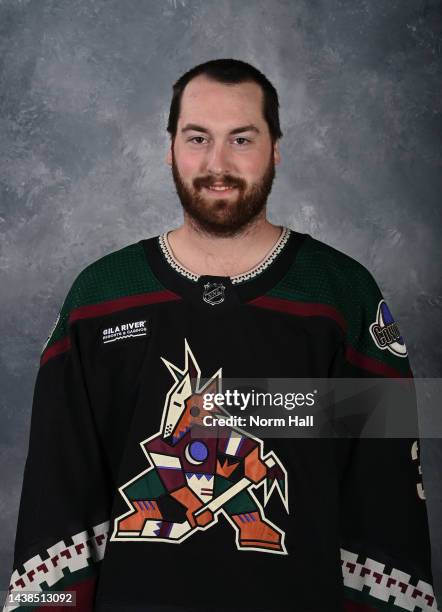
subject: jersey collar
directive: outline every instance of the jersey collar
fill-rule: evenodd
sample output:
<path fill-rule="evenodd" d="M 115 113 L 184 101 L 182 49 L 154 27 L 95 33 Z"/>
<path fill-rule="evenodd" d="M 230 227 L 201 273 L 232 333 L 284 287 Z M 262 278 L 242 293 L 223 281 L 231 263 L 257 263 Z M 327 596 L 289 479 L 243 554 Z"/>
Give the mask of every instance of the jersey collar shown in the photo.
<path fill-rule="evenodd" d="M 289 228 L 282 226 L 279 238 L 270 250 L 261 261 L 251 269 L 243 273 L 232 276 L 221 278 L 229 278 L 231 283 L 234 285 L 250 280 L 262 273 L 265 269 L 269 267 L 274 260 L 284 248 L 290 236 L 291 231 Z M 201 275 L 197 275 L 183 266 L 174 256 L 167 237 L 169 232 L 165 232 L 158 237 L 159 246 L 166 260 L 173 269 L 186 278 L 196 282 L 200 279 Z"/>
<path fill-rule="evenodd" d="M 288 271 L 295 259 L 297 253 L 307 234 L 302 234 L 283 226 L 278 240 L 262 261 L 253 268 L 241 274 L 233 276 L 197 275 L 183 267 L 174 257 L 167 240 L 167 233 L 141 241 L 145 252 L 149 268 L 163 286 L 181 296 L 184 300 L 192 302 L 196 306 L 215 313 L 238 306 L 242 302 L 248 302 L 272 289 L 283 277 Z M 208 291 L 214 286 L 216 292 L 217 285 L 224 294 L 224 298 L 218 303 L 209 304 L 206 300 Z"/>

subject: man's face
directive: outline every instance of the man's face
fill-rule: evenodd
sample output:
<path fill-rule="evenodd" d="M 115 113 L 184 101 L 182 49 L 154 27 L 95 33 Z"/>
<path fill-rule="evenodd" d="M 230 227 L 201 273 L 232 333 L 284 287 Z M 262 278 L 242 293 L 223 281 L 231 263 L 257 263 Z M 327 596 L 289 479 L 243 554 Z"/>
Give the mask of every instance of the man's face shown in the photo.
<path fill-rule="evenodd" d="M 172 172 L 178 195 L 185 211 L 204 231 L 219 236 L 233 236 L 263 211 L 275 176 L 275 164 L 280 162 L 278 144 L 273 145 L 267 123 L 262 112 L 262 90 L 255 82 L 229 85 L 213 81 L 204 76 L 199 76 L 190 81 L 183 92 L 176 136 L 167 156 L 167 161 L 172 167 Z M 217 186 L 224 191 L 216 190 Z"/>

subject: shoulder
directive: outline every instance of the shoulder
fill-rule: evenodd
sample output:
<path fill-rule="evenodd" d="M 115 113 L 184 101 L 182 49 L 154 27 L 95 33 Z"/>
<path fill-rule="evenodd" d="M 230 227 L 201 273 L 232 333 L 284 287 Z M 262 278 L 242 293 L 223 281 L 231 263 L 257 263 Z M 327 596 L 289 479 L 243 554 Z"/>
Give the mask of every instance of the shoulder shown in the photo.
<path fill-rule="evenodd" d="M 142 241 L 128 245 L 104 255 L 86 266 L 77 276 L 72 284 L 64 305 L 70 312 L 82 306 L 86 306 L 120 298 L 125 296 L 159 290 L 163 287 L 152 273 L 148 265 Z"/>
<path fill-rule="evenodd" d="M 308 237 L 304 242 L 303 246 L 299 254 L 300 258 L 299 262 L 304 270 L 304 276 L 308 268 L 320 276 L 327 277 L 339 283 L 341 287 L 352 286 L 354 289 L 368 286 L 372 288 L 377 284 L 370 271 L 360 262 L 354 258 L 326 243 L 312 237 Z"/>
<path fill-rule="evenodd" d="M 43 347 L 43 353 L 52 345 L 60 341 L 67 336 L 69 323 L 84 308 L 130 296 L 163 290 L 163 287 L 152 273 L 148 265 L 142 240 L 141 240 L 104 255 L 88 264 L 75 278 L 65 298 L 53 327 Z"/>
<path fill-rule="evenodd" d="M 311 305 L 311 313 L 323 313 L 338 321 L 345 335 L 348 351 L 377 361 L 407 373 L 410 369 L 407 360 L 407 349 L 397 324 L 377 282 L 369 270 L 357 260 L 335 248 L 308 235 L 299 250 L 290 270 L 279 289 L 285 291 L 287 299 L 300 300 Z"/>
<path fill-rule="evenodd" d="M 346 318 L 355 308 L 377 302 L 382 298 L 378 285 L 370 271 L 361 263 L 354 258 L 335 248 L 307 234 L 300 247 L 289 271 L 279 284 L 276 290 L 281 293 L 281 297 L 330 305 L 336 307 Z"/>
<path fill-rule="evenodd" d="M 67 297 L 71 309 L 81 306 L 100 302 L 138 293 L 155 290 L 161 286 L 149 269 L 144 251 L 143 240 L 120 248 L 105 255 L 87 265 L 78 275 L 74 281 Z"/>

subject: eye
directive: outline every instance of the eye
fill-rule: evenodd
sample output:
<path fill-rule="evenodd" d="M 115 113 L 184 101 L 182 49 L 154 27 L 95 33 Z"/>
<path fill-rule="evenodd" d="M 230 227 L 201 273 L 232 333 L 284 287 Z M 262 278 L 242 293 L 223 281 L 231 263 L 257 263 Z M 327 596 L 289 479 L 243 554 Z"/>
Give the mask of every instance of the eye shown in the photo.
<path fill-rule="evenodd" d="M 244 141 L 244 143 L 238 143 L 241 145 L 246 144 L 251 142 L 250 140 L 244 137 L 238 137 L 234 140 L 237 141 Z"/>
<path fill-rule="evenodd" d="M 194 142 L 196 139 L 205 140 L 205 138 L 201 136 L 196 136 L 191 138 L 190 137 L 189 142 Z M 194 144 L 202 144 L 201 142 L 197 142 Z"/>

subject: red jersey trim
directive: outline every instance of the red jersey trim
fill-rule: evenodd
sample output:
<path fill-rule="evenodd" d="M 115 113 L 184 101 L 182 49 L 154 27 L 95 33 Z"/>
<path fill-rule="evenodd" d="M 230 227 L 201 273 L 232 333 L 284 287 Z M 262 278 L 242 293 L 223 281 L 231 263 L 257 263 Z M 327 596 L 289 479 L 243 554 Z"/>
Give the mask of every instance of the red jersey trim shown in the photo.
<path fill-rule="evenodd" d="M 326 304 L 306 302 L 294 301 L 286 299 L 267 296 L 261 296 L 248 302 L 252 305 L 294 315 L 309 317 L 310 316 L 323 316 L 334 320 L 341 328 L 345 332 L 347 328 L 347 322 L 336 308 Z M 347 345 L 345 357 L 348 362 L 375 375 L 395 378 L 412 377 L 411 371 L 404 376 L 400 371 L 382 362 L 358 352 L 353 346 Z"/>
<path fill-rule="evenodd" d="M 181 296 L 169 290 L 163 290 L 150 293 L 146 293 L 123 297 L 95 304 L 78 307 L 72 310 L 69 316 L 69 324 L 82 319 L 91 318 L 116 312 L 129 308 L 143 305 L 159 303 L 168 301 L 181 300 Z M 68 336 L 64 336 L 46 349 L 43 353 L 40 359 L 40 367 L 45 364 L 48 360 L 66 351 L 70 348 L 70 340 Z"/>
<path fill-rule="evenodd" d="M 347 323 L 337 309 L 332 306 L 326 304 L 306 302 L 294 301 L 286 299 L 267 296 L 261 296 L 248 302 L 249 304 L 295 315 L 306 316 L 324 316 L 332 319 L 345 331 L 347 327 Z"/>
<path fill-rule="evenodd" d="M 169 290 L 161 290 L 163 291 L 126 296 L 112 300 L 110 300 L 97 304 L 82 306 L 78 307 L 71 311 L 69 318 L 69 324 L 79 319 L 90 318 L 102 315 L 108 314 L 136 306 L 165 302 L 165 301 L 182 300 L 180 296 Z"/>
<path fill-rule="evenodd" d="M 398 370 L 373 358 L 367 356 L 357 351 L 349 344 L 346 349 L 345 357 L 347 361 L 360 368 L 377 375 L 392 378 L 409 378 L 413 376 L 410 370 L 404 375 Z"/>
<path fill-rule="evenodd" d="M 40 367 L 44 365 L 48 360 L 66 351 L 70 348 L 70 339 L 68 336 L 64 336 L 64 337 L 57 341 L 46 349 L 42 355 L 40 359 Z"/>

